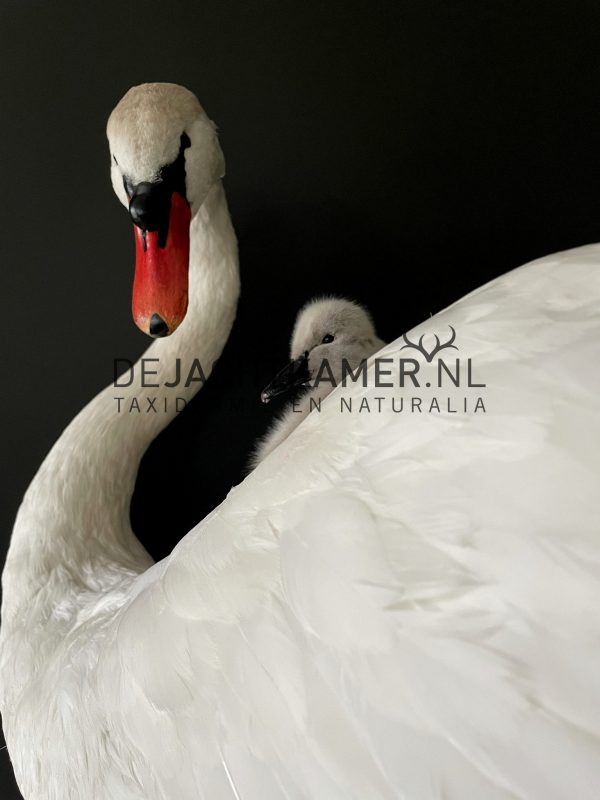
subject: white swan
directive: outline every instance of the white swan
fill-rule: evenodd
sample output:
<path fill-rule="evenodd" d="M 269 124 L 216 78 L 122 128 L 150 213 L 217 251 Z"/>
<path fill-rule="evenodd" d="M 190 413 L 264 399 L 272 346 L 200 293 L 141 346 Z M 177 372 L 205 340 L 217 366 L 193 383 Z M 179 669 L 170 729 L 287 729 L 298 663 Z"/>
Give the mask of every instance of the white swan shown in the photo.
<path fill-rule="evenodd" d="M 127 511 L 139 457 L 158 426 L 153 416 L 122 419 L 110 405 L 112 387 L 89 405 L 60 438 L 29 489 L 17 520 L 5 571 L 1 653 L 2 708 L 8 746 L 26 800 L 105 800 L 318 798 L 328 800 L 402 798 L 590 800 L 598 796 L 600 724 L 599 452 L 600 246 L 591 246 L 535 262 L 488 284 L 384 349 L 370 367 L 369 386 L 337 390 L 163 561 L 153 566 L 128 527 Z M 231 322 L 237 289 L 235 248 L 217 175 L 193 220 L 189 312 L 174 335 L 153 344 L 153 354 L 216 354 Z M 457 333 L 445 363 L 460 359 L 461 381 L 436 412 L 428 382 L 435 376 L 434 334 L 442 348 L 449 324 Z M 413 411 L 389 412 L 393 398 L 428 397 L 432 413 Z M 341 398 L 354 402 L 352 412 L 340 412 Z M 397 387 L 403 357 L 406 388 Z M 480 396 L 487 412 L 472 413 Z"/>
<path fill-rule="evenodd" d="M 156 213 L 146 234 L 136 226 L 136 265 L 132 308 L 137 325 L 156 336 L 175 332 L 154 342 L 135 367 L 129 387 L 107 386 L 69 425 L 46 458 L 27 491 L 17 516 L 3 577 L 2 625 L 0 629 L 0 707 L 9 751 L 24 798 L 127 797 L 102 765 L 112 747 L 109 741 L 84 742 L 79 723 L 71 715 L 85 704 L 89 685 L 73 683 L 75 674 L 101 645 L 98 634 L 117 609 L 136 584 L 136 578 L 153 563 L 132 532 L 129 521 L 129 507 L 139 463 L 148 445 L 177 412 L 176 398 L 191 399 L 201 382 L 169 388 L 178 361 L 181 375 L 188 376 L 199 363 L 205 377 L 222 351 L 234 320 L 239 288 L 237 246 L 221 181 L 225 166 L 215 129 L 192 93 L 173 84 L 147 84 L 131 89 L 112 112 L 108 125 L 112 183 L 118 197 L 139 223 L 147 213 Z M 161 413 L 146 413 L 150 400 Z M 135 402 L 143 413 L 127 413 Z M 169 240 L 159 247 L 158 238 L 167 233 Z M 90 757 L 90 771 L 82 765 Z"/>
<path fill-rule="evenodd" d="M 311 411 L 320 411 L 321 401 L 347 376 L 354 377 L 356 369 L 372 355 L 385 345 L 377 336 L 373 322 L 367 310 L 357 303 L 342 298 L 326 297 L 312 300 L 299 311 L 295 322 L 290 345 L 290 361 L 270 383 L 261 394 L 262 402 L 269 402 L 274 397 L 295 387 L 310 386 L 282 414 L 258 443 L 251 458 L 251 467 L 255 467 L 292 432 Z"/>

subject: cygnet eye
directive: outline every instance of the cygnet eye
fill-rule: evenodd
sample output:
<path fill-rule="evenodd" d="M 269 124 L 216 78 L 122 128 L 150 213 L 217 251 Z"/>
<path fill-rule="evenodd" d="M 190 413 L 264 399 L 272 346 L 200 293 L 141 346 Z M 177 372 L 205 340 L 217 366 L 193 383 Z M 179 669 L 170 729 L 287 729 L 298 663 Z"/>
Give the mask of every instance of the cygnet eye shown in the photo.
<path fill-rule="evenodd" d="M 323 338 L 322 340 L 322 344 L 328 344 L 334 341 L 334 336 L 331 334 L 326 334 Z"/>

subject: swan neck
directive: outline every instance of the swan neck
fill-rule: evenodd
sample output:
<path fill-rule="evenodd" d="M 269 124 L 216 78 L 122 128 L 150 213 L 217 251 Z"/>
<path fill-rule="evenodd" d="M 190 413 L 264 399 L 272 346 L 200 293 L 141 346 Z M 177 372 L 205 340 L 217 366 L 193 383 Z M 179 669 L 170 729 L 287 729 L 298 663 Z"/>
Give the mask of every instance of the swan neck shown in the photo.
<path fill-rule="evenodd" d="M 153 562 L 132 532 L 129 519 L 129 509 L 140 461 L 149 444 L 177 413 L 175 396 L 189 402 L 203 383 L 197 381 L 170 387 L 178 360 L 181 374 L 186 376 L 195 360 L 199 361 L 207 378 L 226 342 L 233 324 L 239 291 L 237 245 L 221 183 L 214 187 L 192 221 L 190 233 L 189 303 L 186 318 L 172 336 L 154 341 L 134 366 L 129 384 L 121 389 L 111 383 L 76 416 L 52 448 L 29 487 L 17 515 L 3 577 L 3 624 L 18 620 L 20 612 L 37 593 L 48 594 L 47 604 L 80 592 L 101 592 L 145 570 Z M 115 396 L 121 396 L 123 409 L 135 399 L 141 411 L 118 410 Z M 148 398 L 154 397 L 157 413 L 148 412 L 144 406 Z"/>

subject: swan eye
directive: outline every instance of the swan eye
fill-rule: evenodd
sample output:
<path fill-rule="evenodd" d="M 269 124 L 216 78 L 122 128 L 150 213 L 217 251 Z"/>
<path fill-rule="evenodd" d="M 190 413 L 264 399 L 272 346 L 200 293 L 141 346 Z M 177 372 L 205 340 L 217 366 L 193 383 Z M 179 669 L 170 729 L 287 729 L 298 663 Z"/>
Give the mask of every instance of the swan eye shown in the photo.
<path fill-rule="evenodd" d="M 323 338 L 322 340 L 322 344 L 328 344 L 334 341 L 334 336 L 331 334 L 326 334 Z"/>

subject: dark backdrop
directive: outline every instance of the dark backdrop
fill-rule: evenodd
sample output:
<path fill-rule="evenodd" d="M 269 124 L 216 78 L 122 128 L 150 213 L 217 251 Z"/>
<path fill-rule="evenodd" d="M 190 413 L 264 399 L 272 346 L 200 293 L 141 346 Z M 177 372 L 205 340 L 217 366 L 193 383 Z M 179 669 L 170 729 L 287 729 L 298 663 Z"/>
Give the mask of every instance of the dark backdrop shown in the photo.
<path fill-rule="evenodd" d="M 0 248 L 2 359 L 2 515 L 0 533 L 3 554 L 21 495 L 47 450 L 79 408 L 112 378 L 112 359 L 140 354 L 147 342 L 129 317 L 134 240 L 127 215 L 111 193 L 104 125 L 111 108 L 131 84 L 158 79 L 183 83 L 196 92 L 210 116 L 218 122 L 228 168 L 226 186 L 240 245 L 243 293 L 235 328 L 223 357 L 205 390 L 152 446 L 142 466 L 132 510 L 134 529 L 155 557 L 162 556 L 240 480 L 251 444 L 265 428 L 273 410 L 261 406 L 257 395 L 277 363 L 285 361 L 288 336 L 296 310 L 310 295 L 332 291 L 356 297 L 370 306 L 384 338 L 392 338 L 485 281 L 531 258 L 600 238 L 600 8 L 596 1 L 434 0 L 300 3 L 287 0 L 177 2 L 44 2 L 3 0 L 0 6 L 0 97 L 1 131 Z M 0 782 L 2 798 L 17 797 L 5 751 Z M 242 380 L 232 387 L 232 371 L 246 362 Z"/>

